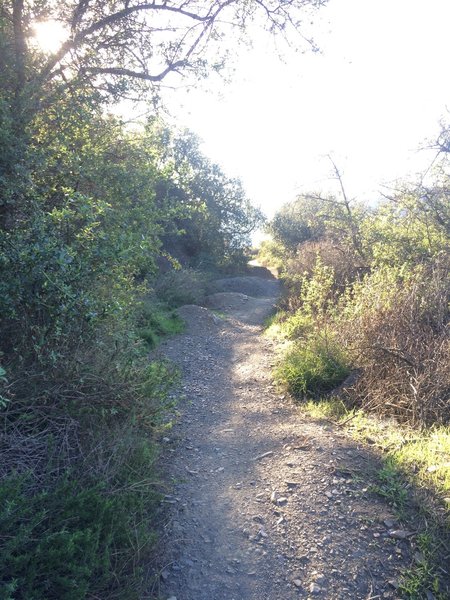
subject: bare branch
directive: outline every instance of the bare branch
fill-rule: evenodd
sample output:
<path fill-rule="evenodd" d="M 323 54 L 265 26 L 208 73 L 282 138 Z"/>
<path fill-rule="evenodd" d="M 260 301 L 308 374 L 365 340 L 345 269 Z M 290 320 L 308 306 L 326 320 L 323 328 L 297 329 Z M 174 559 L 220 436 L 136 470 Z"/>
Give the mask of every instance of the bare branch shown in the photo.
<path fill-rule="evenodd" d="M 144 80 L 152 82 L 158 82 L 163 80 L 170 72 L 174 72 L 185 65 L 184 61 L 179 61 L 169 65 L 158 74 L 154 75 L 144 72 L 135 71 L 120 67 L 84 67 L 81 72 L 90 73 L 94 75 L 102 74 L 106 74 L 124 77 L 127 77 Z"/>

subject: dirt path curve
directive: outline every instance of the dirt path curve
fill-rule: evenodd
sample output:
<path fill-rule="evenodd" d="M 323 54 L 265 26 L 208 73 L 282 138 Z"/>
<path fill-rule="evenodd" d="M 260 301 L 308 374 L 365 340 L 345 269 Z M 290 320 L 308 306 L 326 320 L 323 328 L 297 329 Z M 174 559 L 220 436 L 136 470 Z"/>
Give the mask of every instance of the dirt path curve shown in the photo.
<path fill-rule="evenodd" d="M 278 294 L 278 281 L 258 275 L 217 281 L 207 304 L 225 314 L 222 318 L 210 310 L 194 306 L 181 307 L 180 312 L 187 322 L 187 332 L 165 343 L 162 352 L 181 366 L 183 375 L 182 388 L 185 397 L 179 404 L 179 421 L 165 439 L 164 469 L 172 476 L 173 487 L 165 501 L 163 533 L 164 554 L 161 558 L 160 598 L 183 600 L 281 600 L 316 598 L 343 600 L 395 598 L 398 572 L 410 563 L 410 547 L 388 506 L 369 491 L 370 473 L 376 460 L 368 450 L 357 446 L 340 434 L 338 428 L 305 419 L 292 403 L 276 392 L 271 380 L 274 350 L 270 341 L 262 336 L 261 324 L 272 309 Z"/>

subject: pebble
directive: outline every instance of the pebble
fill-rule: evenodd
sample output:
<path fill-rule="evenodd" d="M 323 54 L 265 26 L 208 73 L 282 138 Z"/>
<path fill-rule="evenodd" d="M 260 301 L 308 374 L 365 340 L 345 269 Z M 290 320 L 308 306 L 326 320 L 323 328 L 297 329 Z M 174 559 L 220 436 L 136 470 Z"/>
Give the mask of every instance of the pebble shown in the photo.
<path fill-rule="evenodd" d="M 321 587 L 316 583 L 314 582 L 310 584 L 309 589 L 310 593 L 314 594 L 315 595 L 319 594 L 321 591 Z"/>
<path fill-rule="evenodd" d="M 259 535 L 263 538 L 267 538 L 268 536 L 268 535 L 264 528 L 261 527 L 258 533 L 259 533 Z"/>
<path fill-rule="evenodd" d="M 413 535 L 413 533 L 409 531 L 405 530 L 393 530 L 389 531 L 389 536 L 395 539 L 402 539 L 400 540 L 406 539 L 412 535 Z"/>
<path fill-rule="evenodd" d="M 293 584 L 298 588 L 300 588 L 302 584 L 301 580 L 297 579 L 295 579 L 294 581 L 293 579 Z"/>

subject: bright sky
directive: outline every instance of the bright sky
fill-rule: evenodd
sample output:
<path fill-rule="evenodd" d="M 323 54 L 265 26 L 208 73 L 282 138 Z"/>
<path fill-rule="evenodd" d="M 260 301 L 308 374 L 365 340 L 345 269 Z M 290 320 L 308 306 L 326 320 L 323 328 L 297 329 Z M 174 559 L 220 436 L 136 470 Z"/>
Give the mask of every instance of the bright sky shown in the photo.
<path fill-rule="evenodd" d="M 250 198 L 270 216 L 283 203 L 294 198 L 302 190 L 327 190 L 336 184 L 330 178 L 330 164 L 325 155 L 331 154 L 343 174 L 348 193 L 363 199 L 373 200 L 382 184 L 418 171 L 429 164 L 430 153 L 416 151 L 428 139 L 435 139 L 439 129 L 439 121 L 450 107 L 449 46 L 450 0 L 331 0 L 315 20 L 313 33 L 322 53 L 284 53 L 284 63 L 280 61 L 267 37 L 258 36 L 253 50 L 240 48 L 231 84 L 211 78 L 195 90 L 170 92 L 170 103 L 178 125 L 188 126 L 203 139 L 203 150 L 213 160 L 221 165 L 227 174 L 241 178 Z"/>

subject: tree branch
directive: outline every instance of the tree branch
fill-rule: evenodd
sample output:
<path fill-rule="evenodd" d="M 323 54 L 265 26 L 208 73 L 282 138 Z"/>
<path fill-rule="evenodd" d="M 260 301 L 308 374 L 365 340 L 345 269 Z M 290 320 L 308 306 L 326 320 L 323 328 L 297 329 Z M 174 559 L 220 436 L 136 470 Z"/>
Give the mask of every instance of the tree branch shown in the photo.
<path fill-rule="evenodd" d="M 105 29 L 106 27 L 124 19 L 132 14 L 147 11 L 161 11 L 174 13 L 205 24 L 209 27 L 217 18 L 218 14 L 237 0 L 226 0 L 218 4 L 214 2 L 207 13 L 203 16 L 194 12 L 185 10 L 182 6 L 169 6 L 166 1 L 159 5 L 155 2 L 140 4 L 129 6 L 121 10 L 111 14 L 93 23 L 89 26 L 75 34 L 74 38 L 64 43 L 56 54 L 52 56 L 42 71 L 38 81 L 42 83 L 49 79 L 55 66 L 64 59 L 68 52 L 77 48 L 83 44 L 87 37 L 98 31 Z M 86 4 L 80 1 L 76 10 L 81 10 Z M 77 23 L 77 18 L 74 14 L 73 22 Z M 217 6 L 217 10 L 213 11 L 214 6 Z"/>
<path fill-rule="evenodd" d="M 134 78 L 154 82 L 162 81 L 170 72 L 173 72 L 185 65 L 184 61 L 180 60 L 167 66 L 165 69 L 156 75 L 153 75 L 145 72 L 133 71 L 133 70 L 120 67 L 84 67 L 81 72 L 90 73 L 94 75 L 101 74 L 106 74 Z"/>

